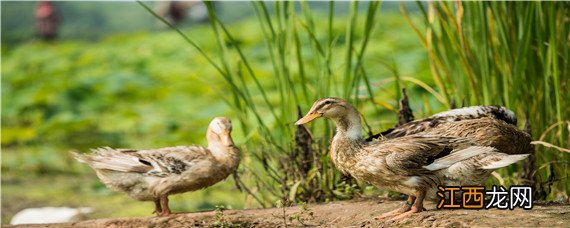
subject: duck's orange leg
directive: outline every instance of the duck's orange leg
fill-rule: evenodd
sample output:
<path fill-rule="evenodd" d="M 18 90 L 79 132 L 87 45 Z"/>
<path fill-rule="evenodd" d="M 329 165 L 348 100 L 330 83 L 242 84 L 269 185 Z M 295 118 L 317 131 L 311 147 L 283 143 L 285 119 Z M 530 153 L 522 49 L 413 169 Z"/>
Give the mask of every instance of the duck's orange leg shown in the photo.
<path fill-rule="evenodd" d="M 168 203 L 169 203 L 168 196 L 162 196 L 160 199 L 160 204 L 162 208 L 162 210 L 160 214 L 162 216 L 166 216 L 171 214 Z"/>
<path fill-rule="evenodd" d="M 410 210 L 416 199 L 416 197 L 410 195 L 406 201 L 401 207 L 389 212 L 384 213 L 381 215 L 375 218 L 376 219 L 383 219 L 385 218 L 394 216 L 399 215 Z"/>

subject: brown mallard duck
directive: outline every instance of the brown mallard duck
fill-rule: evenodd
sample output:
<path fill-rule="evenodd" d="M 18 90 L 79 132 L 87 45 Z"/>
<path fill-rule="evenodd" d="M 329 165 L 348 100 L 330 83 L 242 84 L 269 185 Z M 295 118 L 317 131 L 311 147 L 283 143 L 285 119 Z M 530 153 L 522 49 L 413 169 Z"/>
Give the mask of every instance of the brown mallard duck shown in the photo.
<path fill-rule="evenodd" d="M 454 183 L 469 184 L 479 184 L 480 180 L 470 180 L 470 172 L 480 171 L 489 173 L 493 170 L 514 163 L 527 157 L 528 155 L 514 155 L 498 152 L 496 148 L 489 146 L 482 146 L 467 138 L 458 136 L 444 136 L 433 133 L 412 134 L 393 138 L 388 138 L 367 142 L 362 136 L 362 128 L 359 115 L 355 108 L 344 100 L 339 98 L 325 98 L 316 101 L 311 108 L 307 115 L 297 121 L 297 125 L 307 123 L 317 118 L 323 117 L 333 120 L 337 130 L 330 147 L 330 155 L 333 162 L 343 173 L 351 175 L 357 179 L 368 182 L 378 187 L 407 194 L 409 198 L 403 207 L 381 215 L 380 218 L 397 215 L 394 219 L 401 219 L 414 213 L 424 211 L 423 202 L 425 198 L 435 198 L 438 186 Z"/>
<path fill-rule="evenodd" d="M 142 201 L 155 201 L 155 214 L 160 215 L 169 215 L 171 212 L 168 205 L 168 195 L 198 190 L 212 185 L 223 180 L 237 169 L 240 159 L 240 150 L 235 146 L 230 134 L 232 129 L 231 121 L 224 117 L 219 117 L 212 120 L 206 134 L 208 144 L 207 148 L 199 146 L 181 146 L 144 150 L 101 148 L 96 149 L 89 155 L 74 153 L 76 159 L 87 164 L 93 168 L 101 181 L 108 187 L 114 190 L 127 193 L 130 197 Z"/>

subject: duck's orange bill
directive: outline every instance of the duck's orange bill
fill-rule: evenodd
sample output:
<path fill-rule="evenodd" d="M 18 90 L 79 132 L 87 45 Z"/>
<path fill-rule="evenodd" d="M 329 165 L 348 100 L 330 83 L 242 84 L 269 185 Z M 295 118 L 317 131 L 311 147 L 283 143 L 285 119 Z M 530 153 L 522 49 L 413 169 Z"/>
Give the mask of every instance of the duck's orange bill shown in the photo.
<path fill-rule="evenodd" d="M 310 113 L 298 120 L 295 124 L 296 125 L 301 125 L 309 122 L 313 120 L 322 116 L 322 114 L 314 112 L 312 113 Z"/>

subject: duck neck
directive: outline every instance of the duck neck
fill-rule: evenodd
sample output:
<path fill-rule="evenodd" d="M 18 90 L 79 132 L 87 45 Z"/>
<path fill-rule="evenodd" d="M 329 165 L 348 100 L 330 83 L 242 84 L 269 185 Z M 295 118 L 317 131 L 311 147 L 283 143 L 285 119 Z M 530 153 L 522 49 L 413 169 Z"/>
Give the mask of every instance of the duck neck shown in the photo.
<path fill-rule="evenodd" d="M 335 139 L 339 139 L 351 141 L 355 141 L 360 142 L 362 139 L 362 126 L 360 121 L 360 117 L 356 111 L 357 110 L 352 110 L 348 115 L 332 119 L 336 125 L 336 129 Z"/>
<path fill-rule="evenodd" d="M 340 169 L 344 174 L 349 174 L 352 166 L 354 165 L 355 159 L 355 154 L 362 148 L 364 141 L 362 137 L 362 128 L 358 114 L 355 109 L 350 114 L 343 117 L 333 119 L 336 125 L 336 133 L 331 143 L 330 154 L 332 160 L 336 167 Z"/>
<path fill-rule="evenodd" d="M 240 152 L 238 148 L 232 143 L 226 145 L 221 141 L 219 136 L 212 133 L 207 134 L 208 144 L 208 149 L 217 161 L 230 167 L 236 167 L 239 162 L 240 156 Z M 231 136 L 226 136 L 229 137 Z"/>

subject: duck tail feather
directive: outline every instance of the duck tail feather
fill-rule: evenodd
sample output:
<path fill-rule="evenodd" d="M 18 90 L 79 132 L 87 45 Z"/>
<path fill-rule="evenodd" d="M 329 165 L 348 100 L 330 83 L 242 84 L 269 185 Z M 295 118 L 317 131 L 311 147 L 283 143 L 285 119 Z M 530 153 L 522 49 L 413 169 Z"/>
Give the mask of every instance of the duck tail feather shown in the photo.
<path fill-rule="evenodd" d="M 152 166 L 148 166 L 140 162 L 138 158 L 129 156 L 120 156 L 120 153 L 113 156 L 102 156 L 99 154 L 87 155 L 74 152 L 71 152 L 75 159 L 80 162 L 85 163 L 95 169 L 101 169 L 112 170 L 122 172 L 146 172 L 152 169 Z"/>
<path fill-rule="evenodd" d="M 77 153 L 79 152 L 70 151 L 72 152 L 70 152 L 73 157 L 78 161 L 82 163 L 87 163 L 91 160 L 90 156 L 83 154 Z"/>
<path fill-rule="evenodd" d="M 152 166 L 148 166 L 140 163 L 138 159 L 134 157 L 127 157 L 113 156 L 115 157 L 102 158 L 92 162 L 91 164 L 93 168 L 98 169 L 104 169 L 117 171 L 124 172 L 146 172 L 152 169 Z"/>

